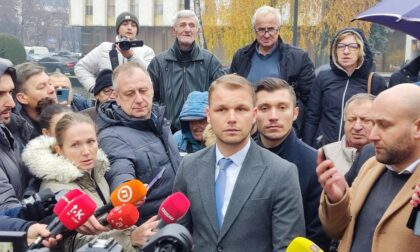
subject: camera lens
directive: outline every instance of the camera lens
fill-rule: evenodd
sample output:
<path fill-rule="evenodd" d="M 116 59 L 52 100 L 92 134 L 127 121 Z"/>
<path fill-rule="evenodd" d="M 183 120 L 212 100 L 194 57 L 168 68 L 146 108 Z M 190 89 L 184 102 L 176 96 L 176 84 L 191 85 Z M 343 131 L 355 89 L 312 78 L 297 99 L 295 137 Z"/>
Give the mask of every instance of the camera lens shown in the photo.
<path fill-rule="evenodd" d="M 130 41 L 123 41 L 119 42 L 119 45 L 120 49 L 125 51 L 130 49 L 131 47 Z"/>

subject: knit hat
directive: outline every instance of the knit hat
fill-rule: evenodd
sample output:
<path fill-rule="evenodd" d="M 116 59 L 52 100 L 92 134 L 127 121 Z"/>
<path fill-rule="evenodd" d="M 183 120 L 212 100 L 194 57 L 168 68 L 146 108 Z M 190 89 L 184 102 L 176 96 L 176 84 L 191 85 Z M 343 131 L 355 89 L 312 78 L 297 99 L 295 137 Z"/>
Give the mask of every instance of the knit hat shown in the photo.
<path fill-rule="evenodd" d="M 5 74 L 9 74 L 14 82 L 16 83 L 16 71 L 14 67 L 13 69 L 13 65 L 11 61 L 7 59 L 3 58 L 0 58 L 0 76 L 4 75 Z"/>
<path fill-rule="evenodd" d="M 107 87 L 112 86 L 112 70 L 108 69 L 104 69 L 99 72 L 95 82 L 95 87 L 94 85 L 93 91 L 94 95 L 96 95 L 103 89 Z"/>
<path fill-rule="evenodd" d="M 121 12 L 123 13 L 119 14 L 116 20 L 116 33 L 118 34 L 119 27 L 120 27 L 123 22 L 129 20 L 135 22 L 137 26 L 137 35 L 139 31 L 139 24 L 137 16 L 129 12 Z"/>

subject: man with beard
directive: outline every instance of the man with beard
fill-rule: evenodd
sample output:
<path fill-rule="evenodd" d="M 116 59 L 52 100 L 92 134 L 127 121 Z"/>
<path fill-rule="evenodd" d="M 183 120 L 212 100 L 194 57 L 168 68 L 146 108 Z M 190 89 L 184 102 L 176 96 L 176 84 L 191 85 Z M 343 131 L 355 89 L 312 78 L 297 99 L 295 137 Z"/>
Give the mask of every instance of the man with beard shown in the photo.
<path fill-rule="evenodd" d="M 16 70 L 17 80 L 16 84 L 15 97 L 18 103 L 16 107 L 16 112 L 20 114 L 34 129 L 29 139 L 32 139 L 42 134 L 42 132 L 38 122 L 38 118 L 40 111 L 40 103 L 56 103 L 57 101 L 56 93 L 54 87 L 49 82 L 49 77 L 45 72 L 43 67 L 33 63 L 23 63 L 16 66 Z"/>
<path fill-rule="evenodd" d="M 405 225 L 412 209 L 409 202 L 413 193 L 413 188 L 420 179 L 420 87 L 413 84 L 401 84 L 380 93 L 374 101 L 372 108 L 372 119 L 374 124 L 369 137 L 375 147 L 375 158 L 371 158 L 364 164 L 350 189 L 343 176 L 331 160 L 323 160 L 321 151 L 318 155 L 318 162 L 317 173 L 319 182 L 324 189 L 321 198 L 319 213 L 321 221 L 327 233 L 333 238 L 341 240 L 338 251 L 420 251 L 420 239 L 412 234 L 411 230 Z"/>

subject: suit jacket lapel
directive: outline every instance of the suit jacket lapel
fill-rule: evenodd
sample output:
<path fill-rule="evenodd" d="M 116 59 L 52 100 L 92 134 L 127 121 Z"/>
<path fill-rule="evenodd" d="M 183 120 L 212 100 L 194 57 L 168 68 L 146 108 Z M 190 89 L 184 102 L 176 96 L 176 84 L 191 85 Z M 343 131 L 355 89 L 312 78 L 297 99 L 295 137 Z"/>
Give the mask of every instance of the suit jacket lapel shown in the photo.
<path fill-rule="evenodd" d="M 214 186 L 215 182 L 215 166 L 216 160 L 215 149 L 214 145 L 206 154 L 201 160 L 197 160 L 197 168 L 199 167 L 202 169 L 197 169 L 198 175 L 198 185 L 202 201 L 206 215 L 215 233 L 218 234 L 219 230 L 217 218 L 215 198 L 215 190 Z"/>
<path fill-rule="evenodd" d="M 231 197 L 220 233 L 218 240 L 220 241 L 228 231 L 252 193 L 255 187 L 258 183 L 266 167 L 261 161 L 260 151 L 258 149 L 256 144 L 252 140 L 250 148 L 243 163 L 232 193 Z"/>
<path fill-rule="evenodd" d="M 420 180 L 420 165 L 418 165 L 414 173 L 413 173 L 405 184 L 394 198 L 385 212 L 378 225 L 378 227 L 384 223 L 384 221 L 392 215 L 401 208 L 408 204 L 410 200 L 413 193 L 413 190 L 416 185 Z"/>
<path fill-rule="evenodd" d="M 363 176 L 370 176 L 367 178 L 363 179 L 363 184 L 358 185 L 358 190 L 357 194 L 352 194 L 352 209 L 356 209 L 355 215 L 357 216 L 362 208 L 363 205 L 371 189 L 381 175 L 383 174 L 385 167 L 383 164 L 377 163 L 370 173 L 366 174 L 363 174 Z"/>

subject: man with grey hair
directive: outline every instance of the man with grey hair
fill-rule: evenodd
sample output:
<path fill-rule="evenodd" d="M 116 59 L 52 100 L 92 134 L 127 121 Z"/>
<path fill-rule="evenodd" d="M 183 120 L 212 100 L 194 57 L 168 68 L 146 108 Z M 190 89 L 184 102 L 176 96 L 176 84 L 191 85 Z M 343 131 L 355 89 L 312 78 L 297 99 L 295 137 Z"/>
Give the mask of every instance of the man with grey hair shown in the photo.
<path fill-rule="evenodd" d="M 281 22 L 281 18 L 279 10 L 269 6 L 262 6 L 256 10 L 252 18 L 252 28 L 255 33 L 256 38 L 254 42 L 243 47 L 238 50 L 233 57 L 230 69 L 230 73 L 236 73 L 248 79 L 251 83 L 255 83 L 260 80 L 269 77 L 279 78 L 287 81 L 294 89 L 297 96 L 297 102 L 299 109 L 299 115 L 294 124 L 297 135 L 301 136 L 301 129 L 305 112 L 305 107 L 307 103 L 312 85 L 315 78 L 314 70 L 314 66 L 307 53 L 301 49 L 290 45 L 283 42 L 279 34 Z"/>
<path fill-rule="evenodd" d="M 179 116 L 181 109 L 187 98 L 189 93 L 193 91 L 198 91 L 202 92 L 207 91 L 211 83 L 219 77 L 225 74 L 221 64 L 218 58 L 207 50 L 199 48 L 196 44 L 195 40 L 200 29 L 198 19 L 194 12 L 189 10 L 182 10 L 176 13 L 173 24 L 172 31 L 175 41 L 172 47 L 156 56 L 151 62 L 148 68 L 153 84 L 155 92 L 153 100 L 167 107 L 166 116 L 171 122 L 172 129 L 176 131 L 180 129 Z"/>
<path fill-rule="evenodd" d="M 375 96 L 365 93 L 360 93 L 352 96 L 346 103 L 344 109 L 344 135 L 340 141 L 334 142 L 326 145 L 322 147 L 326 158 L 331 160 L 339 167 L 339 171 L 344 174 L 349 170 L 358 154 L 360 149 L 367 144 L 370 143 L 369 136 L 371 130 L 373 126 L 373 123 L 370 116 L 370 112 Z"/>
<path fill-rule="evenodd" d="M 153 94 L 153 86 L 146 70 L 136 62 L 128 62 L 116 68 L 112 77 L 115 99 L 101 104 L 97 112 L 96 122 L 100 147 L 104 150 L 110 160 L 111 166 L 105 177 L 112 191 L 123 182 L 134 179 L 139 179 L 144 183 L 148 184 L 155 178 L 160 178 L 158 182 L 149 190 L 146 203 L 141 206 L 141 213 L 140 223 L 157 214 L 158 209 L 163 200 L 171 193 L 175 176 L 180 160 L 180 156 L 168 123 L 164 116 L 165 108 L 152 104 Z"/>

